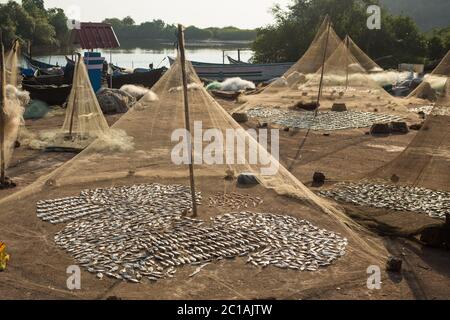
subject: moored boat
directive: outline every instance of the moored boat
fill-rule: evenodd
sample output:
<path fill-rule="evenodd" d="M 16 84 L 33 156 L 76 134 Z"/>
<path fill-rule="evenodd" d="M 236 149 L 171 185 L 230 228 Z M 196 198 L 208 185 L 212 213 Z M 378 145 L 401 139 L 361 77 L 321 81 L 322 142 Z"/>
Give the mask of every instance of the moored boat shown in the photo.
<path fill-rule="evenodd" d="M 22 88 L 30 93 L 31 99 L 43 101 L 50 105 L 62 105 L 66 102 L 69 95 L 71 91 L 72 85 L 68 84 L 64 84 L 59 86 L 55 85 L 40 85 L 22 84 Z"/>
<path fill-rule="evenodd" d="M 143 86 L 147 88 L 151 88 L 161 77 L 168 68 L 161 68 L 150 70 L 146 72 L 137 72 L 129 74 L 121 73 L 115 73 L 112 77 L 112 87 L 116 89 L 120 89 L 123 85 L 127 85 L 127 84 Z"/>
<path fill-rule="evenodd" d="M 244 63 L 240 64 L 217 64 L 211 63 L 191 62 L 196 72 L 200 78 L 203 78 L 218 81 L 224 81 L 225 79 L 237 77 L 256 83 L 266 82 L 282 76 L 294 64 L 290 63 L 260 64 L 248 64 Z M 174 59 L 169 57 L 169 61 L 173 64 Z"/>

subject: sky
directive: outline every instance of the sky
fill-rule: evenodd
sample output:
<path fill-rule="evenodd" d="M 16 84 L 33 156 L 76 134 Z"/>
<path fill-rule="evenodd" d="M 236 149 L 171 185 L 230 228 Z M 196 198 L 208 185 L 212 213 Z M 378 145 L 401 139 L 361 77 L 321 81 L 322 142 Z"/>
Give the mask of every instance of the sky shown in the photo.
<path fill-rule="evenodd" d="M 290 0 L 179 0 L 44 0 L 46 8 L 57 7 L 63 8 L 66 12 L 73 12 L 75 16 L 81 15 L 80 21 L 87 22 L 97 22 L 102 20 L 107 17 L 115 17 L 122 18 L 129 15 L 138 23 L 155 19 L 160 19 L 168 23 L 183 23 L 185 26 L 192 25 L 203 28 L 212 26 L 215 27 L 222 27 L 231 25 L 242 28 L 254 28 L 263 26 L 273 22 L 273 17 L 270 11 L 274 4 L 279 4 L 284 7 L 292 1 Z M 7 2 L 7 0 L 0 0 L 1 4 Z"/>

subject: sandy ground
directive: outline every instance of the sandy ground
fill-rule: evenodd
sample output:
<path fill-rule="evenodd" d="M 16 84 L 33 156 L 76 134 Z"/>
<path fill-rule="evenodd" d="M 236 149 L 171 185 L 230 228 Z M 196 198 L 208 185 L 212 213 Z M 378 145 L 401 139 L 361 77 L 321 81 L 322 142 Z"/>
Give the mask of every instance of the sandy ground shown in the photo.
<path fill-rule="evenodd" d="M 53 234 L 61 228 L 49 225 L 34 217 L 14 217 L 14 213 L 1 213 L 12 220 L 16 228 L 9 230 L 7 226 L 2 226 L 5 238 L 16 239 L 8 244 L 12 260 L 6 272 L 0 273 L 0 298 L 5 299 L 102 299 L 113 296 L 129 299 L 301 299 L 450 299 L 450 253 L 436 249 L 426 248 L 413 240 L 392 236 L 401 233 L 407 234 L 422 226 L 437 222 L 423 215 L 384 211 L 346 206 L 348 212 L 378 233 L 391 254 L 401 256 L 404 261 L 404 268 L 401 275 L 383 273 L 382 290 L 369 291 L 366 286 L 367 276 L 365 263 L 354 261 L 348 256 L 340 260 L 333 266 L 313 274 L 291 272 L 272 268 L 260 270 L 249 268 L 243 260 L 221 262 L 215 267 L 207 268 L 194 278 L 187 277 L 195 268 L 184 268 L 178 272 L 175 279 L 161 281 L 155 284 L 130 285 L 108 279 L 100 281 L 87 272 L 83 272 L 83 290 L 71 293 L 65 286 L 67 277 L 65 269 L 73 260 L 53 244 Z M 300 152 L 298 148 L 304 136 L 304 131 L 281 131 L 281 162 L 305 184 L 310 187 L 314 171 L 324 172 L 330 184 L 345 180 L 357 179 L 394 159 L 410 142 L 416 133 L 377 138 L 366 134 L 369 129 L 358 129 L 332 133 L 313 132 Z M 19 185 L 15 190 L 0 191 L 0 199 L 29 185 L 39 177 L 54 170 L 75 155 L 70 153 L 49 153 L 30 150 L 21 147 L 17 149 L 8 173 Z M 267 202 L 261 210 L 268 212 L 295 211 L 295 206 L 291 203 L 276 204 L 270 201 L 275 198 L 268 191 L 259 190 Z M 29 130 L 39 130 L 60 127 L 63 121 L 62 116 L 27 122 Z M 47 245 L 37 253 L 33 247 L 33 240 Z M 204 193 L 211 193 L 224 188 L 220 185 L 213 188 L 203 188 Z M 228 110 L 234 109 L 234 104 L 224 101 L 219 101 Z M 116 121 L 119 116 L 107 117 L 110 124 Z M 15 255 L 19 248 L 29 255 Z M 313 280 L 318 276 L 325 280 L 317 283 Z M 251 121 L 247 125 L 254 128 L 257 122 Z M 26 231 L 27 236 L 20 237 L 21 230 Z M 31 208 L 34 202 L 30 201 L 27 205 Z M 349 263 L 353 266 L 347 271 Z M 205 215 L 215 214 L 208 211 Z"/>

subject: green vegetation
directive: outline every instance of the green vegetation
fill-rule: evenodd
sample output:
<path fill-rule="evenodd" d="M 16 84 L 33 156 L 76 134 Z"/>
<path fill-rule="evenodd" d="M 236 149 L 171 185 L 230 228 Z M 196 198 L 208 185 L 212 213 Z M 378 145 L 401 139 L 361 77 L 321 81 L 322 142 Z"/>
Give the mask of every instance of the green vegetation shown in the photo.
<path fill-rule="evenodd" d="M 394 16 L 385 9 L 382 10 L 382 25 L 381 30 L 368 30 L 367 25 L 368 15 L 365 11 L 369 5 L 380 3 L 378 0 L 295 0 L 285 12 L 276 6 L 273 10 L 275 21 L 273 25 L 259 29 L 253 48 L 255 52 L 254 61 L 259 62 L 272 62 L 297 61 L 307 49 L 312 41 L 320 23 L 326 14 L 330 14 L 336 31 L 342 38 L 348 33 L 362 49 L 383 66 L 388 67 L 394 67 L 403 62 L 414 63 L 427 63 L 436 59 L 442 58 L 444 52 L 450 49 L 448 38 L 448 30 L 437 30 L 428 35 L 421 32 L 412 18 L 404 16 Z"/>
<path fill-rule="evenodd" d="M 144 39 L 166 40 L 175 41 L 176 39 L 177 25 L 166 24 L 163 20 L 154 20 L 150 22 L 144 22 L 137 26 L 131 17 L 127 17 L 121 20 L 116 18 L 105 19 L 104 22 L 111 24 L 116 32 L 119 39 L 135 40 Z M 217 28 L 209 28 L 203 29 L 192 26 L 186 28 L 185 36 L 187 40 L 207 40 L 230 41 L 253 41 L 256 37 L 256 30 L 244 30 L 233 27 Z"/>
<path fill-rule="evenodd" d="M 13 40 L 17 38 L 23 41 L 32 41 L 33 45 L 40 46 L 48 46 L 61 47 L 66 46 L 69 32 L 66 24 L 67 18 L 62 9 L 44 9 L 44 0 L 22 0 L 22 5 L 10 0 L 7 4 L 0 4 L 0 28 L 3 33 L 3 40 L 7 48 Z"/>
<path fill-rule="evenodd" d="M 46 9 L 44 6 L 44 0 L 23 0 L 21 5 L 16 1 L 11 0 L 5 4 L 0 4 L 0 28 L 3 33 L 3 38 L 4 44 L 8 47 L 13 40 L 18 38 L 24 42 L 31 40 L 33 45 L 39 47 L 64 48 L 68 45 L 69 33 L 67 25 L 67 18 L 63 9 L 57 8 Z M 145 40 L 156 40 L 175 41 L 177 29 L 176 25 L 167 24 L 161 20 L 155 20 L 137 25 L 131 17 L 126 17 L 122 19 L 114 18 L 105 19 L 105 22 L 110 23 L 113 27 L 119 39 L 124 39 L 128 41 Z M 189 26 L 186 30 L 186 40 L 193 40 L 242 41 L 253 41 L 256 37 L 256 30 L 242 30 L 234 27 L 201 29 L 194 26 Z"/>
<path fill-rule="evenodd" d="M 421 30 L 426 31 L 436 28 L 443 28 L 448 27 L 449 23 L 450 1 L 446 0 L 381 0 L 381 2 L 385 7 L 389 9 L 391 13 L 398 15 L 405 15 L 413 18 Z"/>

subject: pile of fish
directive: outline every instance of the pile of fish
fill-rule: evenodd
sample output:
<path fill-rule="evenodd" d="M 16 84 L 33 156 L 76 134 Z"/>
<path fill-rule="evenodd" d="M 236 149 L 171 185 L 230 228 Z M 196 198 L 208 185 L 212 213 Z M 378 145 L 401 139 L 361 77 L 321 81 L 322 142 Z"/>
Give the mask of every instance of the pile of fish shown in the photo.
<path fill-rule="evenodd" d="M 434 106 L 432 105 L 428 105 L 426 106 L 421 106 L 408 109 L 410 112 L 417 113 L 423 112 L 426 115 L 430 115 L 433 110 Z"/>
<path fill-rule="evenodd" d="M 339 183 L 331 190 L 321 191 L 320 195 L 332 198 L 338 201 L 354 204 L 359 206 L 363 206 L 421 213 L 427 214 L 431 217 L 445 219 L 445 214 L 450 212 L 450 193 L 442 191 L 436 191 L 418 187 L 395 185 L 365 183 Z"/>
<path fill-rule="evenodd" d="M 173 213 L 176 214 L 183 214 L 192 210 L 192 204 L 190 188 L 180 185 L 175 185 L 145 184 L 123 187 L 117 187 L 104 189 L 84 190 L 76 197 L 69 197 L 53 200 L 45 200 L 37 202 L 37 216 L 43 220 L 54 224 L 63 223 L 91 215 L 104 214 L 107 208 L 113 207 L 131 209 L 142 207 L 146 207 L 150 212 L 160 212 L 171 208 L 165 207 L 169 203 L 176 203 L 177 205 Z M 201 205 L 201 195 L 197 193 L 197 203 Z"/>
<path fill-rule="evenodd" d="M 309 129 L 317 131 L 329 131 L 342 130 L 371 127 L 374 123 L 385 123 L 403 121 L 401 117 L 393 115 L 367 112 L 353 111 L 335 112 L 333 111 L 319 112 L 316 116 L 314 111 L 304 111 L 272 109 L 261 107 L 251 109 L 247 113 L 250 118 L 256 118 L 282 126 L 292 128 L 305 129 Z"/>
<path fill-rule="evenodd" d="M 246 194 L 232 193 L 226 194 L 228 193 L 217 193 L 217 194 L 209 198 L 209 207 L 226 207 L 236 209 L 255 207 L 263 203 L 263 199 Z"/>
<path fill-rule="evenodd" d="M 204 221 L 187 217 L 182 214 L 191 200 L 188 187 L 169 185 L 156 185 L 149 185 L 82 191 L 81 197 L 102 207 L 102 211 L 85 215 L 75 219 L 54 236 L 56 244 L 70 254 L 80 266 L 97 275 L 100 280 L 106 277 L 137 283 L 145 279 L 153 281 L 174 277 L 178 268 L 189 265 L 203 265 L 221 260 L 247 256 L 247 263 L 260 267 L 274 266 L 280 268 L 304 271 L 316 271 L 321 267 L 328 266 L 345 254 L 347 240 L 339 235 L 316 227 L 307 221 L 289 216 L 244 212 L 227 214 Z"/>

